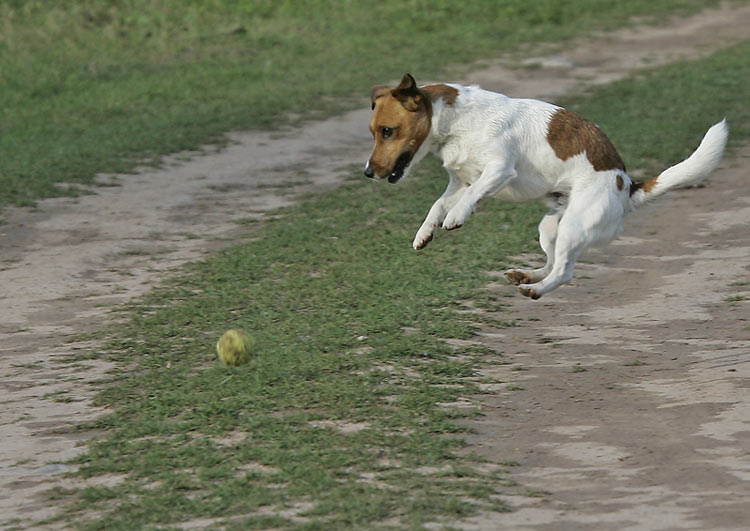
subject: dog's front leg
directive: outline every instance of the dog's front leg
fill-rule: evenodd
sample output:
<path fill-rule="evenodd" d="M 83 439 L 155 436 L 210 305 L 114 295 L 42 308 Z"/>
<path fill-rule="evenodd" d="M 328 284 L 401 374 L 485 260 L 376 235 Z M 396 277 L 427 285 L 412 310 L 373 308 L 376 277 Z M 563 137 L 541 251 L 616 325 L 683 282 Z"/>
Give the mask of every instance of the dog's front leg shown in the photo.
<path fill-rule="evenodd" d="M 450 178 L 449 184 L 445 191 L 437 201 L 432 206 L 426 218 L 417 233 L 413 242 L 413 246 L 415 250 L 419 250 L 423 248 L 432 240 L 435 231 L 443 222 L 447 214 L 459 200 L 467 189 L 451 172 L 449 172 Z"/>
<path fill-rule="evenodd" d="M 464 224 L 466 220 L 473 212 L 478 204 L 483 198 L 494 195 L 500 191 L 516 173 L 512 166 L 502 163 L 492 163 L 487 166 L 479 177 L 466 191 L 449 211 L 443 222 L 442 226 L 447 230 L 459 228 Z"/>

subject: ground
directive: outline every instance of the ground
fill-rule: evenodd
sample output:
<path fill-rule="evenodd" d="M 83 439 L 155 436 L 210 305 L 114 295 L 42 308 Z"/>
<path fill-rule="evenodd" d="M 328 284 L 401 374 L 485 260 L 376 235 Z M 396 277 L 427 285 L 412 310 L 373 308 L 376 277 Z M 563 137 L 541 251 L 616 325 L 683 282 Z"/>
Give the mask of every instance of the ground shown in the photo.
<path fill-rule="evenodd" d="M 505 355 L 511 365 L 487 369 L 487 377 L 502 381 L 506 370 L 523 385 L 491 384 L 488 394 L 469 398 L 480 403 L 484 416 L 472 424 L 469 449 L 490 460 L 513 461 L 516 481 L 539 496 L 510 496 L 509 501 L 517 510 L 494 521 L 482 515 L 460 523 L 467 529 L 743 529 L 749 513 L 741 504 L 750 496 L 749 418 L 750 334 L 748 273 L 750 205 L 745 186 L 747 148 L 729 157 L 704 188 L 676 191 L 628 219 L 625 235 L 601 254 L 594 254 L 577 267 L 577 281 L 535 302 L 518 296 L 508 299 L 516 315 L 528 321 L 525 326 L 483 331 L 482 340 Z M 3 451 L 0 461 L 0 515 L 29 524 L 56 513 L 57 507 L 42 493 L 54 485 L 70 485 L 63 462 L 83 451 L 80 438 L 91 436 L 59 431 L 103 413 L 89 402 L 109 367 L 104 362 L 85 362 L 73 367 L 57 362 L 76 350 L 97 347 L 93 344 L 64 342 L 68 338 L 113 322 L 112 307 L 139 295 L 177 266 L 235 239 L 238 219 L 257 216 L 294 201 L 301 193 L 337 185 L 342 167 L 365 160 L 370 148 L 368 108 L 284 132 L 232 134 L 233 144 L 221 151 L 175 155 L 160 170 L 146 169 L 133 176 L 100 176 L 120 186 L 97 188 L 94 195 L 42 201 L 35 210 L 10 209 L 0 230 L 0 285 L 0 374 L 4 375 L 2 407 Z M 515 96 L 553 99 L 584 87 L 619 79 L 635 68 L 699 56 L 746 37 L 750 21 L 750 6 L 724 7 L 689 18 L 669 20 L 662 27 L 640 26 L 478 65 L 456 82 L 474 83 Z M 514 293 L 499 277 L 488 289 Z M 538 255 L 517 259 L 537 263 Z M 306 181 L 294 178 L 304 168 Z"/>
<path fill-rule="evenodd" d="M 529 305 L 518 298 L 510 299 L 513 315 L 528 322 L 518 327 L 484 331 L 482 342 L 503 353 L 510 364 L 486 370 L 485 376 L 504 382 L 487 387 L 493 393 L 478 397 L 484 416 L 472 426 L 477 432 L 469 437 L 471 450 L 491 460 L 501 456 L 518 464 L 513 477 L 525 488 L 538 492 L 538 497 L 508 499 L 519 510 L 502 518 L 508 529 L 746 529 L 750 488 L 750 313 L 750 233 L 750 197 L 743 193 L 750 150 L 746 148 L 717 172 L 707 188 L 678 191 L 631 218 L 626 235 L 601 254 L 593 255 L 577 269 L 578 281 Z M 466 523 L 466 529 L 493 529 L 492 523 L 480 518 Z M 500 281 L 490 289 L 507 293 L 508 285 Z"/>

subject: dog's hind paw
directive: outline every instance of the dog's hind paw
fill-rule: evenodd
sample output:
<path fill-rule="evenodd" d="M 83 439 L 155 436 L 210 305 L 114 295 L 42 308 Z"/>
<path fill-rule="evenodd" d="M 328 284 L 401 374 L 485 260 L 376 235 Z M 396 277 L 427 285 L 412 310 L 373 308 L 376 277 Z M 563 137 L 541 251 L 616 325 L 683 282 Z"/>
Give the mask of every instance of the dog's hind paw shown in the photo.
<path fill-rule="evenodd" d="M 504 275 L 508 282 L 514 285 L 527 284 L 534 282 L 527 274 L 522 271 L 518 270 L 510 270 L 506 271 Z"/>
<path fill-rule="evenodd" d="M 539 299 L 542 296 L 538 294 L 537 295 L 536 291 L 527 286 L 523 285 L 519 286 L 519 292 L 523 295 L 532 299 L 535 300 Z"/>

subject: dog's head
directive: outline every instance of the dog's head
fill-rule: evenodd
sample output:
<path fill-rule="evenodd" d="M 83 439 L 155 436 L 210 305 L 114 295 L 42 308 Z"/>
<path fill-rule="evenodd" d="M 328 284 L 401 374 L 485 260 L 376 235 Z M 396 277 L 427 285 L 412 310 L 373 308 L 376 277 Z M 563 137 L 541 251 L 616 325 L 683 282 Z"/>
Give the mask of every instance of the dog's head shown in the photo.
<path fill-rule="evenodd" d="M 399 85 L 393 89 L 383 86 L 377 86 L 372 89 L 371 99 L 374 112 L 370 127 L 375 143 L 374 149 L 365 167 L 365 176 L 372 178 L 388 178 L 389 183 L 395 183 L 408 173 L 410 164 L 427 137 L 431 128 L 432 105 L 430 100 L 424 92 L 418 88 L 414 79 L 410 74 L 406 74 Z"/>

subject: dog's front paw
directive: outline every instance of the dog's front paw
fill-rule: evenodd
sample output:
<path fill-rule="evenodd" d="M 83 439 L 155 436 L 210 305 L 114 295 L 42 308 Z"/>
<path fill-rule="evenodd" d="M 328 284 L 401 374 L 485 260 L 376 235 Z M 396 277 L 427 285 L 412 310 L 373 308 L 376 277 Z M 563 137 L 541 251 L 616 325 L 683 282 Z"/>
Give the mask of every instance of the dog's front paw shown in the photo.
<path fill-rule="evenodd" d="M 462 227 L 472 210 L 469 208 L 465 208 L 460 205 L 458 205 L 449 211 L 442 225 L 443 228 L 447 230 L 452 230 Z"/>
<path fill-rule="evenodd" d="M 433 238 L 434 233 L 438 226 L 437 222 L 433 222 L 428 219 L 422 224 L 415 237 L 412 245 L 415 250 L 422 250 Z"/>
<path fill-rule="evenodd" d="M 431 231 L 424 233 L 420 230 L 417 234 L 413 242 L 413 248 L 416 250 L 420 250 L 427 246 L 427 245 L 433 238 L 433 231 Z"/>

